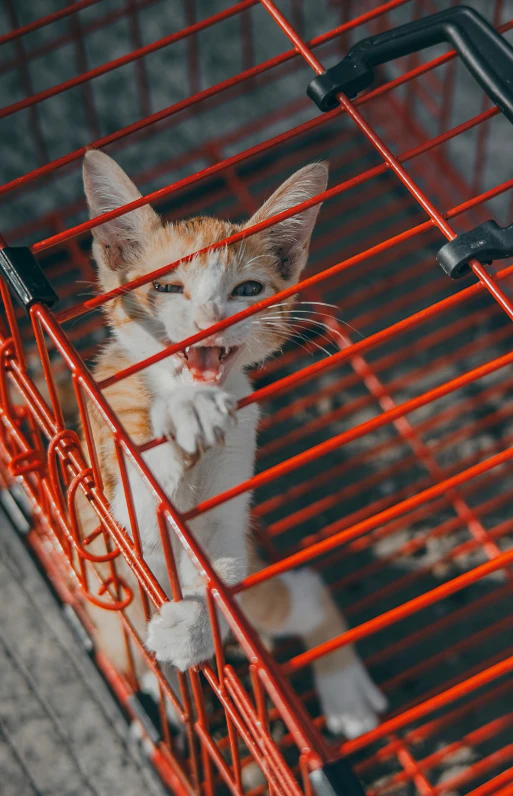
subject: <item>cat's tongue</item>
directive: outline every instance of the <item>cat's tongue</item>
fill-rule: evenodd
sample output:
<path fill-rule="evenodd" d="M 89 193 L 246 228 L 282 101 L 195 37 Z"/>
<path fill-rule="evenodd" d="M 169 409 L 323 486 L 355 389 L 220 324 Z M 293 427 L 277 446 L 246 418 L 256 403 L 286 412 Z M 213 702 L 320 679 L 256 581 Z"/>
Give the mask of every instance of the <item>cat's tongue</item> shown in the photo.
<path fill-rule="evenodd" d="M 206 346 L 190 347 L 187 352 L 187 366 L 193 379 L 199 381 L 214 381 L 218 380 L 221 370 L 221 357 L 223 349 L 218 346 L 204 347 Z"/>

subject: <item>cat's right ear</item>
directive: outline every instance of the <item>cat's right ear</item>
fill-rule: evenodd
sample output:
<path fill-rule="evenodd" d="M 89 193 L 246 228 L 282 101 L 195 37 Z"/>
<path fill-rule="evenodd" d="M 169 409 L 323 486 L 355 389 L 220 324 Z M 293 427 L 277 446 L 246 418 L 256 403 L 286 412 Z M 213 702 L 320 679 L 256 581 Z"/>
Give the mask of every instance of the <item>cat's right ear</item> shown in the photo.
<path fill-rule="evenodd" d="M 94 247 L 93 251 L 98 264 L 107 266 L 110 270 L 119 270 L 131 263 L 144 246 L 145 241 L 161 224 L 159 217 L 148 204 L 135 210 L 117 217 L 93 229 Z M 116 162 L 106 154 L 98 150 L 89 150 L 84 157 L 83 166 L 83 176 L 84 188 L 91 219 L 141 198 L 141 194 L 131 180 Z"/>

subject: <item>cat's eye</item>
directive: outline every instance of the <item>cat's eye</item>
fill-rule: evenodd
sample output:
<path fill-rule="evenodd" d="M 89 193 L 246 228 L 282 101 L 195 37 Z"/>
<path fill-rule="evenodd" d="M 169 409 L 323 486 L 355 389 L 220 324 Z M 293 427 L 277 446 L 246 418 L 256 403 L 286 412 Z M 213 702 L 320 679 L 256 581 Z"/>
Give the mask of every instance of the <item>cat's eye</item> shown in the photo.
<path fill-rule="evenodd" d="M 263 286 L 260 282 L 253 280 L 248 280 L 236 286 L 233 290 L 231 294 L 232 297 L 250 297 L 259 295 L 263 291 Z"/>
<path fill-rule="evenodd" d="M 166 293 L 183 293 L 184 288 L 182 284 L 177 284 L 157 282 L 153 282 L 153 287 L 156 291 Z"/>

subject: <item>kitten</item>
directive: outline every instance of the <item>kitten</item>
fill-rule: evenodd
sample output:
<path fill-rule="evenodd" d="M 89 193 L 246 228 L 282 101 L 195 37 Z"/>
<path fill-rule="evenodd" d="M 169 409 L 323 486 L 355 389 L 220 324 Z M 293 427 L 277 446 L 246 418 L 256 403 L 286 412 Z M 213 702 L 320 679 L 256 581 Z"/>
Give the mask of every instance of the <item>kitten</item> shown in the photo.
<path fill-rule="evenodd" d="M 170 441 L 142 454 L 172 502 L 181 513 L 253 476 L 258 409 L 254 403 L 235 413 L 237 401 L 252 391 L 245 369 L 278 351 L 288 337 L 287 317 L 293 298 L 269 310 L 273 323 L 265 324 L 265 312 L 241 322 L 106 389 L 105 394 L 127 432 L 138 446 L 153 438 L 165 436 Z M 184 339 L 298 281 L 306 263 L 311 235 L 319 209 L 319 204 L 241 242 L 199 255 L 155 280 L 104 305 L 105 316 L 113 334 L 95 365 L 94 375 L 99 381 Z M 151 207 L 144 206 L 93 229 L 93 249 L 101 290 L 106 292 L 224 238 L 245 227 L 212 218 L 197 218 L 166 225 Z M 306 568 L 261 584 L 241 597 L 242 608 L 259 631 L 272 636 L 299 634 L 311 647 L 345 631 L 346 625 L 318 574 Z M 203 582 L 185 551 L 175 542 L 174 547 L 184 600 L 166 603 L 148 625 L 146 643 L 160 661 L 184 670 L 214 655 Z M 374 727 L 387 702 L 371 680 L 353 648 L 347 646 L 318 661 L 314 667 L 318 691 L 329 729 L 353 737 Z M 244 494 L 191 521 L 190 528 L 207 553 L 214 569 L 226 584 L 237 584 L 253 566 L 248 538 L 250 494 Z M 121 168 L 103 152 L 92 150 L 85 155 L 83 172 L 85 192 L 92 218 L 136 200 L 142 195 Z M 246 225 L 254 225 L 326 190 L 327 166 L 316 162 L 294 173 L 264 204 Z M 127 467 L 145 560 L 163 586 L 167 580 L 153 497 L 132 466 Z M 92 410 L 92 424 L 106 491 L 116 520 L 127 529 L 131 526 L 111 435 Z M 98 622 L 101 647 L 114 659 L 122 640 L 113 630 L 112 611 Z M 132 621 L 144 636 L 144 619 L 135 599 L 129 610 Z M 223 637 L 229 632 L 226 623 L 221 619 Z"/>

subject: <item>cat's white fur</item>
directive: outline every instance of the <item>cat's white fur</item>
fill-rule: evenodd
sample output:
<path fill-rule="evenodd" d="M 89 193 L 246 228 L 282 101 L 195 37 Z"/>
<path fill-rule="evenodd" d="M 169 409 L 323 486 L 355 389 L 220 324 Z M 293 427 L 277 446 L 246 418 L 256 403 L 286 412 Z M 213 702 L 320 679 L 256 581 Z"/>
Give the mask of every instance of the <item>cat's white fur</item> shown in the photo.
<path fill-rule="evenodd" d="M 238 359 L 221 387 L 194 382 L 178 357 L 170 357 L 146 369 L 143 375 L 151 397 L 150 417 L 153 437 L 167 436 L 173 443 L 159 446 L 142 454 L 172 502 L 183 512 L 245 480 L 253 475 L 258 409 L 254 403 L 235 414 L 236 402 L 252 390 L 242 367 L 261 360 L 272 351 L 257 336 L 250 320 L 217 334 L 210 344 L 239 345 Z M 166 277 L 183 279 L 189 297 L 170 295 L 160 297 L 156 306 L 157 324 L 135 305 L 135 316 L 141 321 L 112 327 L 117 340 L 113 347 L 134 363 L 160 351 L 170 341 L 179 341 L 248 305 L 252 299 L 228 300 L 234 279 L 228 248 L 217 250 Z M 212 656 L 213 648 L 203 582 L 186 551 L 175 543 L 174 547 L 184 600 L 167 603 L 149 624 L 146 643 L 159 660 L 184 670 Z M 316 673 L 318 692 L 330 727 L 353 737 L 376 725 L 378 712 L 384 708 L 384 699 L 372 683 L 358 657 L 353 652 L 350 663 L 333 674 Z M 248 573 L 246 534 L 249 523 L 249 494 L 245 493 L 190 522 L 191 531 L 206 551 L 213 566 L 226 584 L 235 584 Z M 116 246 L 127 263 L 160 221 L 148 205 L 96 228 L 93 251 L 99 267 L 103 290 L 114 286 L 118 260 L 106 263 Z M 117 164 L 101 152 L 89 151 L 84 162 L 84 184 L 92 218 L 140 198 L 139 192 Z M 312 633 L 324 620 L 322 596 L 325 589 L 319 576 L 308 570 L 282 575 L 294 603 L 289 617 L 274 631 L 275 635 Z M 167 579 L 155 513 L 155 500 L 134 469 L 127 467 L 145 559 L 164 587 Z M 252 219 L 253 223 L 313 196 L 326 188 L 327 171 L 323 164 L 312 164 L 289 179 Z M 318 206 L 280 225 L 275 231 L 297 278 L 304 266 Z M 147 274 L 190 252 L 169 235 L 167 244 L 143 249 Z M 111 505 L 118 523 L 130 529 L 124 489 L 118 480 Z M 256 258 L 247 264 L 247 278 L 261 280 L 266 287 L 259 299 L 272 294 L 267 267 Z M 209 243 L 199 235 L 194 243 L 197 249 Z M 124 282 L 140 273 L 125 269 Z M 221 620 L 223 637 L 228 633 L 227 624 Z M 200 457 L 192 468 L 189 461 Z"/>

